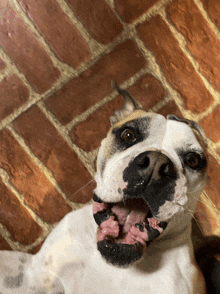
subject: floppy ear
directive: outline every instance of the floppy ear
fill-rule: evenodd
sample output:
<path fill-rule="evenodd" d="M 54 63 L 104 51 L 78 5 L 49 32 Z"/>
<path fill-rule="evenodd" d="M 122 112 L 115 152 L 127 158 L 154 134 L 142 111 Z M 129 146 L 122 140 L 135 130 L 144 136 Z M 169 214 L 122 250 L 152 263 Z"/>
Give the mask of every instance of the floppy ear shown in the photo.
<path fill-rule="evenodd" d="M 200 140 L 202 140 L 203 143 L 205 148 L 209 147 L 208 146 L 207 142 L 207 138 L 203 129 L 200 125 L 195 122 L 194 121 L 183 118 L 180 118 L 175 115 L 169 115 L 168 114 L 167 119 L 172 120 L 174 120 L 185 123 L 190 126 L 196 135 L 199 136 Z"/>
<path fill-rule="evenodd" d="M 112 81 L 111 84 L 114 89 L 117 90 L 118 93 L 123 96 L 124 100 L 124 104 L 122 108 L 114 112 L 114 116 L 110 117 L 110 119 L 111 125 L 112 125 L 128 116 L 129 115 L 133 112 L 138 109 L 144 109 L 140 102 L 138 102 L 132 97 L 128 91 L 124 90 L 123 90 L 118 86 L 116 82 Z"/>

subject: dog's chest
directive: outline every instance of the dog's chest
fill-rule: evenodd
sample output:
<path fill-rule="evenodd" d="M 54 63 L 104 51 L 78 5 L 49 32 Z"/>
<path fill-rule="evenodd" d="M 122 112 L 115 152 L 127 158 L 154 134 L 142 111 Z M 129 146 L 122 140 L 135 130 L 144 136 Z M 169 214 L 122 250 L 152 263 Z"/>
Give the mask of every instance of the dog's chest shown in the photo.
<path fill-rule="evenodd" d="M 92 220 L 91 206 L 88 206 L 70 215 L 63 224 L 64 229 L 69 223 L 70 227 L 65 228 L 68 233 L 71 227 L 71 235 L 74 240 L 70 239 L 70 243 L 76 246 L 69 253 L 69 258 L 73 255 L 78 254 L 77 260 L 81 261 L 73 267 L 67 267 L 66 277 L 72 276 L 68 283 L 71 289 L 75 291 L 66 293 L 89 294 L 131 294 L 135 293 L 139 294 L 143 293 L 154 294 L 174 294 L 179 293 L 183 294 L 196 293 L 203 293 L 201 292 L 193 292 L 192 278 L 194 274 L 195 269 L 191 261 L 191 257 L 190 244 L 184 242 L 178 246 L 173 245 L 177 239 L 173 238 L 166 241 L 158 240 L 158 242 L 154 242 L 149 246 L 145 257 L 138 265 L 125 269 L 110 265 L 102 258 L 100 253 L 97 248 L 94 236 L 96 233 L 97 227 Z M 77 218 L 80 228 L 72 225 Z M 67 239 L 64 237 L 66 246 L 64 252 L 68 253 Z M 172 242 L 174 249 L 169 249 Z M 87 246 L 82 246 L 82 244 L 87 244 Z M 66 283 L 66 278 L 62 282 Z"/>
<path fill-rule="evenodd" d="M 128 269 L 122 269 L 107 264 L 100 256 L 98 251 L 93 254 L 88 262 L 82 276 L 83 277 L 78 290 L 77 293 L 83 293 L 99 294 L 103 293 L 110 294 L 114 293 L 117 294 L 140 294 L 144 293 L 153 294 L 171 294 L 180 293 L 184 294 L 193 293 L 189 288 L 190 282 L 190 277 L 187 285 L 186 281 L 187 277 L 183 277 L 179 275 L 179 268 L 175 260 L 170 258 L 170 253 L 172 256 L 172 252 L 168 253 L 166 258 L 164 258 L 159 254 L 153 258 L 148 258 L 149 264 L 141 263 L 139 267 L 132 267 Z M 188 272 L 190 272 L 191 268 L 188 268 Z"/>

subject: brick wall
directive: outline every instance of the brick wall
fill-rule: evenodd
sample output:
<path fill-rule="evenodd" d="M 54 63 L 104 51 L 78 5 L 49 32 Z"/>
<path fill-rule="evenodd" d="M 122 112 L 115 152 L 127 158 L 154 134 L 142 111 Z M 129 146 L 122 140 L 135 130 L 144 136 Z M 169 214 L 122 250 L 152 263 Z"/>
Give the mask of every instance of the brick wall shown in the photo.
<path fill-rule="evenodd" d="M 216 0 L 151 0 L 147 1 L 137 0 L 0 0 L 0 179 L 0 249 L 20 250 L 33 253 L 38 251 L 42 243 L 51 230 L 64 215 L 90 201 L 95 184 L 93 178 L 98 147 L 110 126 L 109 119 L 114 110 L 122 107 L 123 101 L 111 87 L 110 81 L 115 80 L 123 87 L 129 90 L 148 110 L 165 115 L 173 113 L 200 123 L 207 134 L 209 146 L 211 182 L 206 187 L 197 208 L 196 217 L 204 234 L 220 234 L 220 63 L 220 2 Z"/>

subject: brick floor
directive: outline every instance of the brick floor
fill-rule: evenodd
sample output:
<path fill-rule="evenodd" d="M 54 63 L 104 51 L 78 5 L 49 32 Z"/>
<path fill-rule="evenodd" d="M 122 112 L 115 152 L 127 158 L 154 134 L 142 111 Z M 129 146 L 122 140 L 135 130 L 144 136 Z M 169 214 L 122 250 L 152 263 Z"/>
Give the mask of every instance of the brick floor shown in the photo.
<path fill-rule="evenodd" d="M 158 2 L 158 0 L 151 0 L 147 1 L 135 0 L 137 1 L 129 0 L 116 0 L 115 3 L 115 7 L 116 11 L 122 20 L 123 21 L 127 23 L 130 23 L 135 20 L 139 17 L 144 13 L 148 11 L 154 4 Z"/>
<path fill-rule="evenodd" d="M 86 42 L 77 29 L 72 23 L 68 16 L 64 13 L 59 5 L 56 1 L 52 0 L 30 1 L 32 0 L 19 0 L 23 8 L 27 14 L 34 22 L 37 27 L 42 34 L 46 42 L 48 42 L 51 48 L 57 55 L 61 61 L 70 65 L 76 68 L 84 61 L 88 59 L 90 55 L 90 51 L 88 46 Z"/>
<path fill-rule="evenodd" d="M 2 19 L 0 23 L 0 36 L 1 44 L 7 53 L 10 58 L 14 61 L 19 70 L 23 72 L 30 83 L 37 92 L 42 93 L 49 89 L 52 85 L 58 78 L 60 74 L 59 70 L 54 66 L 52 60 L 35 35 L 26 25 L 25 23 L 19 16 L 7 1 L 7 7 Z"/>
<path fill-rule="evenodd" d="M 220 167 L 220 84 L 220 21 L 220 5 L 218 0 L 209 1 L 205 0 L 151 0 L 147 1 L 119 0 L 110 1 L 42 0 L 37 1 L 21 0 L 3 0 L 0 5 L 1 14 L 0 25 L 0 187 L 1 194 L 0 204 L 0 250 L 16 248 L 33 253 L 37 252 L 43 243 L 42 234 L 71 210 L 89 201 L 95 186 L 93 179 L 95 168 L 94 162 L 100 142 L 105 136 L 110 126 L 109 118 L 115 110 L 122 106 L 123 98 L 113 93 L 110 82 L 115 80 L 129 90 L 148 110 L 155 111 L 163 115 L 173 114 L 195 120 L 204 128 L 208 138 L 210 160 L 209 167 L 210 182 L 205 189 L 195 215 L 204 235 L 220 234 L 220 189 L 219 185 Z"/>
<path fill-rule="evenodd" d="M 167 79 L 181 96 L 185 103 L 185 107 L 195 113 L 195 114 L 203 112 L 213 103 L 213 98 L 204 85 L 201 79 L 191 63 L 179 46 L 178 42 L 161 16 L 157 15 L 150 20 L 138 25 L 137 30 L 139 36 L 143 41 L 147 48 L 153 52 Z M 162 45 L 166 43 L 166 47 Z"/>
<path fill-rule="evenodd" d="M 1 202 L 0 213 L 0 219 L 1 223 L 5 226 L 10 233 L 13 239 L 25 245 L 30 244 L 36 240 L 40 236 L 42 232 L 42 228 L 33 220 L 30 214 L 19 202 L 17 198 L 4 184 L 0 179 Z"/>
<path fill-rule="evenodd" d="M 219 54 L 220 48 L 220 41 L 212 30 L 200 11 L 194 2 L 190 0 L 178 0 L 173 3 L 168 9 L 168 13 L 171 20 L 177 28 L 184 36 L 187 42 L 187 47 L 195 58 L 199 65 L 201 73 L 209 80 L 218 91 L 220 90 L 219 78 L 220 74 L 220 58 Z M 203 56 L 206 55 L 206 58 Z"/>
<path fill-rule="evenodd" d="M 4 169 L 7 173 L 9 177 L 11 182 L 20 192 L 23 196 L 27 205 L 33 210 L 44 220 L 49 223 L 53 223 L 61 219 L 65 214 L 71 210 L 69 206 L 59 194 L 46 177 L 39 169 L 36 165 L 18 143 L 8 130 L 3 130 L 0 134 L 0 167 Z M 52 213 L 56 210 L 56 214 Z"/>
<path fill-rule="evenodd" d="M 6 66 L 6 64 L 2 61 L 4 60 L 0 59 L 0 71 L 2 71 Z"/>
<path fill-rule="evenodd" d="M 111 52 L 100 59 L 95 65 L 90 67 L 78 77 L 72 80 L 46 100 L 46 104 L 59 120 L 64 124 L 68 123 L 75 117 L 97 102 L 101 100 L 112 92 L 111 81 L 116 79 L 121 83 L 131 77 L 137 72 L 146 66 L 147 62 L 133 41 L 129 40 L 117 46 L 112 52 Z"/>
<path fill-rule="evenodd" d="M 0 102 L 1 106 L 0 111 L 0 119 L 2 119 L 6 117 L 23 104 L 28 100 L 29 96 L 29 91 L 28 89 L 17 75 L 13 74 L 4 78 L 0 83 Z"/>
<path fill-rule="evenodd" d="M 70 4 L 73 10 L 79 18 L 82 23 L 86 28 L 91 36 L 91 37 L 102 44 L 107 44 L 111 42 L 121 33 L 123 29 L 123 25 L 119 20 L 114 12 L 105 0 L 84 0 L 79 1 L 75 0 L 68 0 L 67 2 Z"/>

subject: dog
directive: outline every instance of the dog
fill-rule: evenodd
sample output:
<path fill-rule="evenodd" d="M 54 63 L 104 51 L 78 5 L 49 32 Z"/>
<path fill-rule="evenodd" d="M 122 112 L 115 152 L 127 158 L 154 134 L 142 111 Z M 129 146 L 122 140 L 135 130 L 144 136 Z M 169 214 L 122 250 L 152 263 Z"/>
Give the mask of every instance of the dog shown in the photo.
<path fill-rule="evenodd" d="M 113 83 L 114 88 L 124 97 L 124 105 L 122 109 L 115 111 L 115 115 L 110 119 L 111 127 L 106 138 L 102 141 L 97 158 L 97 170 L 95 176 L 97 186 L 94 191 L 93 203 L 66 215 L 47 238 L 39 252 L 35 255 L 19 252 L 4 251 L 0 252 L 0 294 L 6 294 L 84 294 L 88 293 L 123 294 L 143 293 L 156 294 L 205 294 L 206 290 L 204 278 L 195 260 L 191 236 L 191 221 L 200 195 L 208 180 L 207 171 L 207 146 L 206 137 L 201 127 L 195 122 L 172 115 L 165 117 L 161 115 L 146 111 L 127 91 L 121 89 L 117 84 Z"/>

